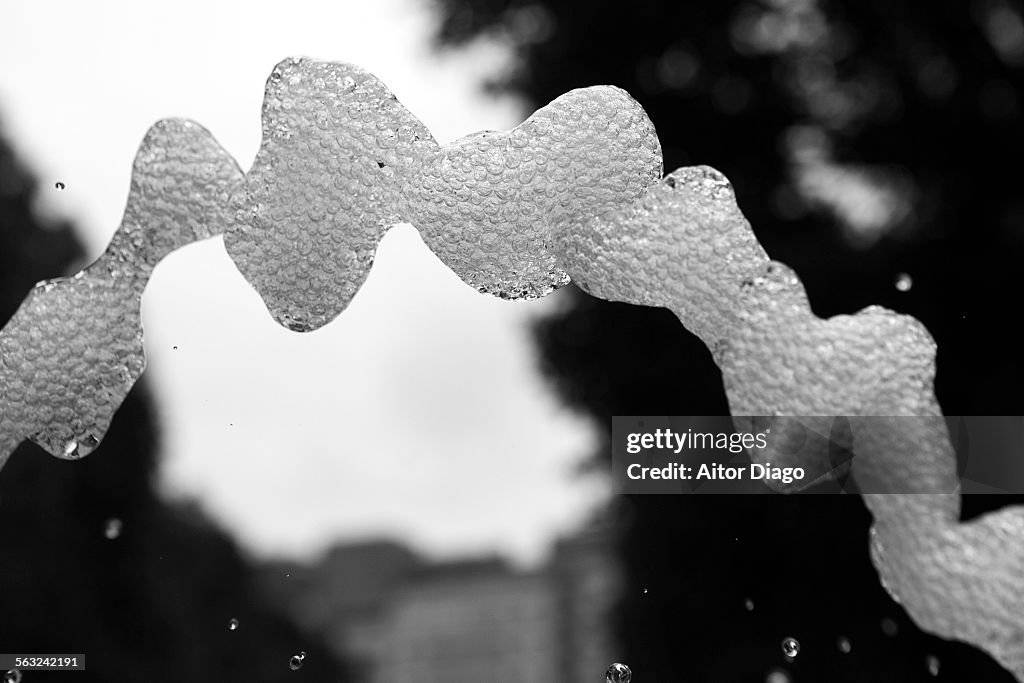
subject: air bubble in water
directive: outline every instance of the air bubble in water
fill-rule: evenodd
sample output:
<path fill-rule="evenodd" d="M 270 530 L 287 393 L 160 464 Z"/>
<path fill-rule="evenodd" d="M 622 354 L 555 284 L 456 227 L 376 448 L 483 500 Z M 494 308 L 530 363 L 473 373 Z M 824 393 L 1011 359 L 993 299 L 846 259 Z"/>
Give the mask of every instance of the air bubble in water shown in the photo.
<path fill-rule="evenodd" d="M 58 190 L 62 190 L 65 189 L 65 184 L 62 182 L 56 182 L 54 187 Z"/>
<path fill-rule="evenodd" d="M 913 285 L 912 277 L 906 273 L 900 273 L 895 280 L 895 285 L 896 289 L 902 292 L 910 291 Z"/>
<path fill-rule="evenodd" d="M 928 671 L 931 676 L 935 677 L 939 675 L 940 667 L 940 661 L 936 656 L 932 655 L 928 655 L 926 658 L 926 666 Z"/>
<path fill-rule="evenodd" d="M 303 651 L 298 654 L 291 657 L 289 664 L 290 670 L 299 670 L 303 666 L 306 653 Z"/>
<path fill-rule="evenodd" d="M 782 650 L 786 657 L 792 659 L 798 655 L 800 650 L 800 644 L 795 638 L 787 637 L 782 642 Z"/>
<path fill-rule="evenodd" d="M 237 630 L 239 626 L 239 621 L 235 618 L 233 618 L 229 620 L 229 630 L 233 631 Z"/>
<path fill-rule="evenodd" d="M 20 670 L 15 669 L 7 671 L 4 677 L 4 683 L 20 683 L 22 676 Z"/>
<path fill-rule="evenodd" d="M 607 669 L 606 676 L 606 683 L 628 683 L 631 681 L 632 675 L 630 668 L 626 665 L 621 663 L 614 663 Z"/>
<path fill-rule="evenodd" d="M 840 651 L 845 654 L 848 654 L 852 649 L 851 641 L 845 637 L 840 637 L 837 642 L 837 646 Z"/>
<path fill-rule="evenodd" d="M 750 598 L 746 598 L 744 603 L 746 611 L 753 611 L 755 606 L 754 601 Z"/>
<path fill-rule="evenodd" d="M 112 518 L 106 521 L 104 532 L 105 537 L 110 540 L 113 540 L 119 537 L 122 531 L 123 525 L 122 521 L 116 518 Z"/>

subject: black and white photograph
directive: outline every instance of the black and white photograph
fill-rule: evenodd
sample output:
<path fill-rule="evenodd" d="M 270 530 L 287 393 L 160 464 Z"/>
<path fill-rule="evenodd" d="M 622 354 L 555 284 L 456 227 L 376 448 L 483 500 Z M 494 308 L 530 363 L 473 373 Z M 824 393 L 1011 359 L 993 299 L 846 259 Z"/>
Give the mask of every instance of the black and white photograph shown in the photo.
<path fill-rule="evenodd" d="M 0 1 L 0 673 L 3 683 L 915 683 L 1024 683 L 1024 367 L 1019 323 L 1024 273 L 1024 0 L 432 0 Z"/>

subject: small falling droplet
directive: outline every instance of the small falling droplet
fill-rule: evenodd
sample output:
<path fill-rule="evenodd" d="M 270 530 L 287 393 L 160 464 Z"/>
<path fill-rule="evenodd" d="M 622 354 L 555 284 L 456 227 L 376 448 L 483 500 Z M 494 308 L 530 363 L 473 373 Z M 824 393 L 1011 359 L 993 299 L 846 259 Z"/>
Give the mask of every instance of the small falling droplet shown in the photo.
<path fill-rule="evenodd" d="M 607 669 L 606 676 L 606 683 L 628 683 L 631 681 L 632 675 L 630 668 L 626 665 L 621 663 L 614 663 Z"/>
<path fill-rule="evenodd" d="M 175 345 L 171 348 L 174 350 L 178 350 L 178 346 L 176 345 Z"/>
<path fill-rule="evenodd" d="M 291 670 L 299 670 L 303 666 L 304 660 L 304 656 L 295 655 L 291 657 L 289 662 L 289 666 Z"/>
<path fill-rule="evenodd" d="M 234 631 L 238 629 L 239 627 L 239 623 L 238 619 L 234 618 L 233 618 L 229 620 L 229 630 Z"/>
<path fill-rule="evenodd" d="M 793 660 L 800 652 L 800 643 L 794 638 L 788 637 L 782 640 L 782 650 L 786 657 Z"/>
<path fill-rule="evenodd" d="M 7 671 L 4 677 L 4 683 L 21 683 L 22 677 L 20 670 L 14 669 Z"/>
<path fill-rule="evenodd" d="M 928 671 L 931 676 L 936 677 L 939 675 L 940 669 L 940 660 L 936 656 L 932 655 L 928 655 L 926 658 L 926 666 Z"/>
<path fill-rule="evenodd" d="M 887 617 L 881 620 L 881 630 L 886 636 L 893 637 L 897 635 L 899 629 L 897 623 L 892 619 Z"/>
<path fill-rule="evenodd" d="M 906 273 L 900 273 L 895 280 L 895 286 L 898 291 L 905 292 L 909 291 L 913 285 L 912 277 Z"/>
<path fill-rule="evenodd" d="M 54 187 L 58 190 L 64 190 L 66 185 L 62 182 L 56 182 Z"/>
<path fill-rule="evenodd" d="M 650 589 L 644 588 L 642 591 L 643 594 L 646 595 L 648 594 L 649 590 Z"/>
<path fill-rule="evenodd" d="M 746 598 L 744 604 L 747 611 L 753 611 L 755 606 L 754 601 L 750 598 Z"/>
<path fill-rule="evenodd" d="M 113 540 L 118 538 L 122 532 L 123 524 L 121 520 L 116 518 L 111 518 L 105 522 L 104 536 L 109 540 Z"/>
<path fill-rule="evenodd" d="M 848 638 L 844 637 L 840 637 L 837 642 L 837 647 L 843 654 L 847 654 L 851 652 L 852 648 L 851 642 Z"/>

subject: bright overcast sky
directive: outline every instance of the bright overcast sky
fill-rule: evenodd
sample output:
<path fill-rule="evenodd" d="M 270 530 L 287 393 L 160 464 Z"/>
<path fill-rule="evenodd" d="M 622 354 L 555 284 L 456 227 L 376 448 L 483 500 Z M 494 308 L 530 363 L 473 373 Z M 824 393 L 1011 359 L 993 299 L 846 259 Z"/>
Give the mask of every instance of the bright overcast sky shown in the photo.
<path fill-rule="evenodd" d="M 441 265 L 409 226 L 399 226 L 384 239 L 368 281 L 345 314 L 318 332 L 297 335 L 278 326 L 227 257 L 220 238 L 184 248 L 158 266 L 143 301 L 148 366 L 163 423 L 163 487 L 170 495 L 194 497 L 255 554 L 308 556 L 336 539 L 390 534 L 434 555 L 497 550 L 534 560 L 553 536 L 570 528 L 605 495 L 601 482 L 578 481 L 572 473 L 592 441 L 584 423 L 559 406 L 539 376 L 526 322 L 559 304 L 557 294 L 541 302 L 511 303 L 478 294 Z M 43 181 L 41 209 L 74 220 L 93 258 L 98 256 L 121 220 L 135 151 L 150 124 L 171 115 L 192 118 L 209 129 L 246 170 L 259 149 L 262 87 L 274 64 L 287 55 L 357 63 L 379 76 L 443 143 L 477 130 L 512 128 L 527 114 L 516 101 L 482 95 L 481 81 L 507 65 L 510 51 L 498 44 L 481 44 L 459 54 L 435 55 L 428 45 L 433 20 L 424 0 L 309 2 L 73 2 L 7 3 L 0 52 L 0 114 L 6 133 Z M 58 180 L 66 190 L 50 190 Z"/>

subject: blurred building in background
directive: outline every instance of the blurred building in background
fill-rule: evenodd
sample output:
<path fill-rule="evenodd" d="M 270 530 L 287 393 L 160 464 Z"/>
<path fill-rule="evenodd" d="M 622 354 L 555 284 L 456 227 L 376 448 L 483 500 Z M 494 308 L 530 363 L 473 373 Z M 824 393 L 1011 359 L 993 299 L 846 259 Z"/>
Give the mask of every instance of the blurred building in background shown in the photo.
<path fill-rule="evenodd" d="M 386 540 L 334 546 L 316 565 L 277 563 L 267 566 L 261 585 L 269 598 L 288 611 L 302 628 L 325 634 L 335 653 L 352 664 L 359 679 L 371 683 L 467 683 L 492 682 L 579 683 L 597 681 L 617 653 L 611 627 L 613 609 L 621 591 L 621 572 L 615 558 L 616 534 L 611 528 L 593 528 L 558 542 L 544 567 L 519 571 L 498 557 L 473 558 L 435 563 L 424 560 L 405 547 Z"/>

